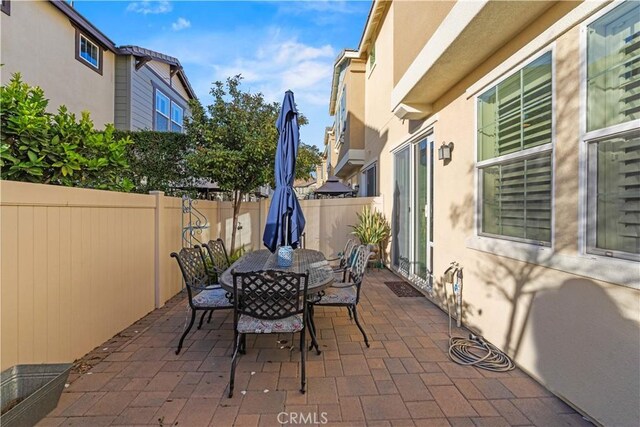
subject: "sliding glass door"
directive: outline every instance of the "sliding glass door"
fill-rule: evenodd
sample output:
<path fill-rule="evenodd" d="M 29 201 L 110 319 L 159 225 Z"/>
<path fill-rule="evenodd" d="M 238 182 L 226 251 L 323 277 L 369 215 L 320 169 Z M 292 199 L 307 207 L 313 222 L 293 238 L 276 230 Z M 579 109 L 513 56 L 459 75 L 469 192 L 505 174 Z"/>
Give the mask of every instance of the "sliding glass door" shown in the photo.
<path fill-rule="evenodd" d="M 429 287 L 433 261 L 433 184 L 434 148 L 432 136 L 428 136 L 414 144 L 408 145 L 395 154 L 394 164 L 395 168 L 394 179 L 392 246 L 393 266 L 402 274 L 423 287 Z"/>

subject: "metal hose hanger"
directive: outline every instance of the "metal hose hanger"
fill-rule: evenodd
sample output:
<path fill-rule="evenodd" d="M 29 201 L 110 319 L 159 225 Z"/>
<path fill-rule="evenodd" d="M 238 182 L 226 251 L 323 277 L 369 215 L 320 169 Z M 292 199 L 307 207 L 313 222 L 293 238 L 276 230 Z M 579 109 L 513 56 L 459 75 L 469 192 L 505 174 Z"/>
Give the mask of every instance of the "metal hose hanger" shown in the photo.
<path fill-rule="evenodd" d="M 449 347 L 448 351 L 450 359 L 455 363 L 466 366 L 475 366 L 482 369 L 495 372 L 506 372 L 514 369 L 515 365 L 511 359 L 503 352 L 492 344 L 486 341 L 483 337 L 470 334 L 469 338 L 457 337 L 452 337 L 452 324 L 451 309 L 448 297 L 447 302 L 449 326 Z M 454 299 L 458 305 L 457 310 L 458 316 L 457 323 L 459 328 L 461 326 L 462 310 L 462 269 L 457 262 L 452 262 L 450 266 L 445 273 L 445 277 L 451 278 Z"/>

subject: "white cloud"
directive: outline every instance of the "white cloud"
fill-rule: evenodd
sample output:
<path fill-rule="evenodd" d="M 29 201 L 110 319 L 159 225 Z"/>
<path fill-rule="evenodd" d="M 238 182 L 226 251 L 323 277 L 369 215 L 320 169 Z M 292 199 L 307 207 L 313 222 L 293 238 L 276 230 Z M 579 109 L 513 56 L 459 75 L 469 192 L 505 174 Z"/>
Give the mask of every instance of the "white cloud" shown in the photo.
<path fill-rule="evenodd" d="M 179 17 L 176 22 L 172 23 L 171 26 L 174 31 L 178 31 L 192 27 L 191 26 L 191 22 L 185 18 Z"/>
<path fill-rule="evenodd" d="M 281 7 L 288 12 L 295 11 L 299 13 L 310 12 L 349 14 L 354 13 L 359 13 L 363 3 L 369 4 L 372 2 L 365 0 L 302 0 L 304 1 L 287 2 L 283 3 Z"/>
<path fill-rule="evenodd" d="M 173 7 L 169 1 L 157 1 L 146 0 L 142 1 L 136 1 L 129 3 L 126 10 L 129 12 L 133 12 L 138 13 L 145 15 L 152 14 L 162 14 L 171 12 Z"/>
<path fill-rule="evenodd" d="M 176 57 L 180 60 L 195 91 L 202 103 L 206 105 L 212 101 L 209 92 L 212 82 L 239 74 L 243 75 L 243 88 L 252 92 L 262 92 L 268 102 L 281 102 L 286 90 L 291 89 L 295 94 L 297 104 L 310 122 L 304 129 L 303 141 L 321 146 L 325 127 L 332 122 L 327 113 L 333 65 L 337 51 L 329 44 L 316 44 L 300 41 L 295 34 L 289 34 L 277 28 L 241 27 L 227 32 L 205 31 L 192 31 L 158 35 L 154 38 L 139 43 L 144 46 Z"/>

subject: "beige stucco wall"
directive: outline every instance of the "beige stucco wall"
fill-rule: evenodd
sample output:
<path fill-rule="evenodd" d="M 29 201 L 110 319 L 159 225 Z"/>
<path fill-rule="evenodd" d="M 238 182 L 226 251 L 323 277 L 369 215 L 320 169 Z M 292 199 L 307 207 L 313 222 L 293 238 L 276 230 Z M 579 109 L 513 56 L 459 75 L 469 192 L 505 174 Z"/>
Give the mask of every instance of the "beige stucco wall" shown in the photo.
<path fill-rule="evenodd" d="M 357 59 L 350 59 L 342 82 L 342 86 L 346 92 L 346 127 L 343 143 L 338 147 L 338 151 L 335 155 L 336 160 L 336 164 L 342 164 L 341 162 L 345 156 L 349 156 L 349 159 L 353 159 L 354 155 L 348 150 L 360 150 L 364 148 L 364 127 L 365 101 L 364 90 L 365 86 L 366 64 L 364 61 Z M 348 164 L 343 166 L 337 171 L 337 175 L 343 179 L 360 169 L 356 165 Z M 342 88 L 338 93 L 342 93 Z"/>
<path fill-rule="evenodd" d="M 604 259 L 593 261 L 593 269 L 574 274 L 559 267 L 548 268 L 541 265 L 562 257 L 580 264 L 578 249 L 578 195 L 580 123 L 580 28 L 554 32 L 558 38 L 553 41 L 555 74 L 555 138 L 554 197 L 555 231 L 553 252 L 541 251 L 524 262 L 474 249 L 475 193 L 475 120 L 474 99 L 466 90 L 530 43 L 542 32 L 575 7 L 575 3 L 560 3 L 549 10 L 495 53 L 436 102 L 434 116 L 422 121 L 399 120 L 391 115 L 389 103 L 398 53 L 394 48 L 394 15 L 397 11 L 395 3 L 390 9 L 376 39 L 376 66 L 367 79 L 365 121 L 367 162 L 379 157 L 380 188 L 385 214 L 391 218 L 394 174 L 392 151 L 424 130 L 431 129 L 436 147 L 443 141 L 455 143 L 452 162 L 445 166 L 442 161 L 435 160 L 434 249 L 435 300 L 441 303 L 444 290 L 440 277 L 451 261 L 459 261 L 464 267 L 465 323 L 513 356 L 518 364 L 548 388 L 597 421 L 606 425 L 637 425 L 640 420 L 638 405 L 640 388 L 640 293 L 636 286 L 627 286 L 595 279 L 598 270 L 614 268 Z M 491 239 L 485 240 L 486 249 L 493 250 Z M 631 264 L 626 271 L 634 272 Z"/>
<path fill-rule="evenodd" d="M 114 121 L 114 94 L 115 54 L 105 50 L 103 54 L 103 74 L 101 75 L 75 59 L 75 30 L 67 17 L 47 1 L 11 1 L 11 16 L 0 13 L 1 40 L 0 61 L 3 65 L 0 69 L 2 85 L 7 83 L 14 72 L 20 72 L 25 83 L 40 86 L 49 100 L 49 111 L 55 112 L 60 105 L 65 104 L 71 112 L 78 114 L 83 111 L 90 111 L 95 124 L 99 128 Z"/>
<path fill-rule="evenodd" d="M 425 44 L 431 37 L 438 27 L 440 23 L 449 12 L 456 1 L 436 1 L 424 2 L 412 0 L 393 1 L 392 7 L 394 11 L 393 16 L 394 75 L 393 84 L 396 84 Z"/>
<path fill-rule="evenodd" d="M 343 146 L 349 149 L 362 149 L 364 146 L 364 135 L 363 130 L 364 124 L 364 90 L 365 62 L 358 60 L 351 60 L 345 77 L 344 84 L 347 89 L 347 132 Z"/>

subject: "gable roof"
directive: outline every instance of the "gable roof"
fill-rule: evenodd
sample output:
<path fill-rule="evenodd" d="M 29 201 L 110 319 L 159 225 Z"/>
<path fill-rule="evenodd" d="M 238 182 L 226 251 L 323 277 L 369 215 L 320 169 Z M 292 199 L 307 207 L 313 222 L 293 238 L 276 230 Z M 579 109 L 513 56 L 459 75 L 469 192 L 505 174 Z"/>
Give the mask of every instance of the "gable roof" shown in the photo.
<path fill-rule="evenodd" d="M 96 27 L 92 24 L 74 8 L 64 0 L 50 0 L 50 4 L 51 4 L 68 17 L 72 24 L 91 36 L 94 40 L 102 45 L 102 47 L 115 53 L 116 49 L 114 42 L 110 39 Z"/>
<path fill-rule="evenodd" d="M 131 55 L 137 58 L 162 62 L 168 64 L 177 70 L 176 72 L 191 99 L 196 99 L 195 91 L 193 90 L 180 62 L 177 58 L 155 51 L 135 45 L 127 45 L 118 47 L 116 53 L 119 55 Z"/>
<path fill-rule="evenodd" d="M 138 58 L 145 58 L 169 64 L 177 70 L 176 72 L 187 92 L 189 96 L 193 99 L 197 98 L 193 89 L 178 59 L 174 57 L 158 52 L 138 46 L 128 45 L 117 47 L 115 43 L 83 16 L 72 6 L 66 0 L 49 0 L 50 4 L 57 8 L 61 12 L 68 17 L 72 24 L 92 38 L 104 48 L 118 55 L 132 55 Z"/>

